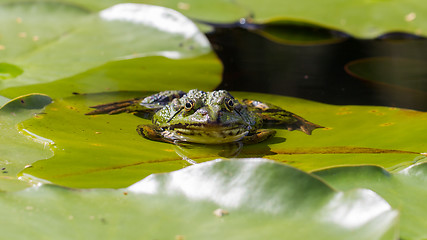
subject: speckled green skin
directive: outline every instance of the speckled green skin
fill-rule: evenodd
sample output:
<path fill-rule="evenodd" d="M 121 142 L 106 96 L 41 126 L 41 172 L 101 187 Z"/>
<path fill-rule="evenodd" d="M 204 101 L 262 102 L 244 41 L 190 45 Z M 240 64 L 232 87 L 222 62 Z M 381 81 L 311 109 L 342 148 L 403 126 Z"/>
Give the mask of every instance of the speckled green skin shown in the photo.
<path fill-rule="evenodd" d="M 274 135 L 277 131 L 269 129 L 259 129 L 264 126 L 271 126 L 284 128 L 290 130 L 300 130 L 309 135 L 315 129 L 321 127 L 279 107 L 258 101 L 245 99 L 240 102 L 225 90 L 206 92 L 194 89 L 187 93 L 177 90 L 165 91 L 143 98 L 139 98 L 93 106 L 94 110 L 86 115 L 103 114 L 115 114 L 125 112 L 131 112 L 139 116 L 152 119 L 152 125 L 139 125 L 136 130 L 140 135 L 148 139 L 172 143 L 186 142 L 208 144 L 220 144 L 233 142 L 254 143 L 263 141 Z"/>
<path fill-rule="evenodd" d="M 232 142 L 238 141 L 248 135 L 254 134 L 262 125 L 262 119 L 256 114 L 250 111 L 231 95 L 231 94 L 224 90 L 206 92 L 194 89 L 189 91 L 184 97 L 172 99 L 174 100 L 155 113 L 152 119 L 153 125 L 157 132 L 164 138 L 171 141 L 180 141 L 213 144 Z"/>

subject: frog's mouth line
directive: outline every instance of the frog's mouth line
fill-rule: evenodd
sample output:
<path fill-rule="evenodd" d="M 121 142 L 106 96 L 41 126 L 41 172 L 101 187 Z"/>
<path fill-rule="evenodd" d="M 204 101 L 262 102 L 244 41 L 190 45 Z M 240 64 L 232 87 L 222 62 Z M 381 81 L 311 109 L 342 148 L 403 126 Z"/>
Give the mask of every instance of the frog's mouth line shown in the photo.
<path fill-rule="evenodd" d="M 165 137 L 182 141 L 197 143 L 211 144 L 215 144 L 232 142 L 239 141 L 249 133 L 249 131 L 246 126 L 239 125 L 235 126 L 228 126 L 209 125 L 195 124 L 187 125 L 177 124 L 179 125 L 170 126 L 161 134 Z"/>

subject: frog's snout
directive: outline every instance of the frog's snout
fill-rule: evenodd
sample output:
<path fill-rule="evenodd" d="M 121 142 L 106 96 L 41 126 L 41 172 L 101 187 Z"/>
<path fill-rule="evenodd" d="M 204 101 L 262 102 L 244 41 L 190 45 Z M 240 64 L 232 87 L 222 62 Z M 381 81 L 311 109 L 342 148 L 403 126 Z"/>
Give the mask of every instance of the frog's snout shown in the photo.
<path fill-rule="evenodd" d="M 221 107 L 218 105 L 214 105 L 210 107 L 208 112 L 209 116 L 209 120 L 208 121 L 212 123 L 220 123 L 221 121 L 220 117 L 221 115 Z"/>

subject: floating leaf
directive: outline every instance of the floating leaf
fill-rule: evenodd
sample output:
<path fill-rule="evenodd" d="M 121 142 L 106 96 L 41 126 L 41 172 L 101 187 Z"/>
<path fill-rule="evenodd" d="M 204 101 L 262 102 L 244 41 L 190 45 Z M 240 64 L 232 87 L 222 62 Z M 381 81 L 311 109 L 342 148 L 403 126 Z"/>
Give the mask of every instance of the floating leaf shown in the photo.
<path fill-rule="evenodd" d="M 174 58 L 192 57 L 211 52 L 209 42 L 193 23 L 182 15 L 170 9 L 156 6 L 137 4 L 122 4 L 113 6 L 98 13 L 89 11 L 76 5 L 57 2 L 50 2 L 37 1 L 33 2 L 20 2 L 5 4 L 0 4 L 0 24 L 4 26 L 0 32 L 0 62 L 2 66 L 0 72 L 7 72 L 8 79 L 0 81 L 0 89 L 18 86 L 49 82 L 74 75 L 106 63 L 112 60 L 132 58 L 146 56 L 166 56 Z M 15 74 L 19 68 L 22 73 Z"/>
<path fill-rule="evenodd" d="M 27 135 L 27 137 L 19 133 L 17 126 L 19 122 L 32 117 L 50 103 L 51 99 L 47 95 L 31 94 L 14 99 L 5 104 L 0 110 L 0 153 L 0 191 L 5 190 L 16 190 L 28 186 L 28 184 L 21 181 L 18 181 L 16 176 L 25 166 L 29 166 L 34 162 L 41 159 L 51 158 L 52 154 L 48 146 L 53 143 L 50 141 L 44 141 L 45 145 L 39 143 L 43 138 L 36 135 Z"/>
<path fill-rule="evenodd" d="M 220 82 L 222 67 L 218 59 L 212 54 L 208 54 L 197 57 L 181 59 L 170 59 L 165 57 L 157 56 L 137 58 L 125 60 L 112 61 L 83 73 L 67 78 L 48 83 L 38 84 L 27 86 L 11 88 L 0 91 L 6 95 L 20 95 L 30 92 L 38 92 L 46 94 L 54 98 L 70 97 L 73 93 L 90 93 L 109 92 L 119 90 L 126 91 L 130 90 L 151 91 L 157 91 L 175 89 L 189 90 L 194 88 L 205 89 L 212 89 Z M 105 99 L 106 103 L 111 100 Z"/>
<path fill-rule="evenodd" d="M 231 161 L 215 161 L 197 165 L 172 173 L 152 176 L 127 189 L 117 190 L 75 190 L 46 185 L 20 192 L 8 193 L 0 193 L 0 222 L 3 227 L 2 236 L 6 238 L 60 239 L 132 239 L 141 237 L 151 239 L 311 239 L 396 239 L 398 214 L 382 199 L 372 191 L 361 189 L 338 193 L 319 179 L 291 167 L 260 159 L 246 159 Z"/>
<path fill-rule="evenodd" d="M 323 170 L 315 172 L 313 172 L 334 187 L 341 190 L 346 191 L 356 188 L 367 188 L 373 190 L 389 202 L 395 208 L 399 209 L 401 213 L 400 231 L 401 239 L 427 239 L 427 222 L 424 217 L 427 213 L 427 207 L 424 200 L 427 199 L 427 189 L 426 185 L 427 179 L 427 163 L 423 162 L 418 164 L 413 165 L 396 173 L 390 173 L 380 167 L 376 166 L 342 167 Z"/>
<path fill-rule="evenodd" d="M 29 124 L 24 123 L 22 131 L 39 134 L 55 142 L 56 146 L 53 150 L 55 155 L 46 162 L 41 160 L 40 164 L 49 164 L 40 173 L 34 174 L 35 164 L 25 172 L 61 185 L 76 187 L 109 187 L 116 188 L 125 187 L 152 173 L 176 170 L 189 165 L 186 161 L 181 160 L 174 152 L 170 145 L 158 145 L 158 142 L 146 141 L 136 133 L 136 128 L 141 122 L 149 120 L 143 120 L 130 114 L 85 116 L 85 113 L 89 111 L 89 106 L 102 102 L 119 99 L 126 99 L 149 94 L 142 92 L 125 92 L 121 93 L 111 93 L 88 95 L 78 95 L 63 99 L 58 99 L 46 108 L 45 112 L 34 117 Z"/>
<path fill-rule="evenodd" d="M 130 114 L 84 116 L 90 110 L 88 106 L 109 102 L 143 96 L 150 94 L 145 92 L 120 92 L 112 93 L 79 95 L 57 100 L 45 109 L 45 113 L 23 123 L 22 129 L 52 140 L 58 145 L 54 150 L 55 156 L 50 159 L 38 162 L 30 169 L 26 169 L 23 173 L 58 184 L 73 187 L 109 187 L 118 188 L 127 186 L 139 179 L 152 173 L 176 170 L 189 165 L 182 157 L 201 162 L 222 156 L 231 157 L 238 149 L 225 149 L 229 154 L 220 149 L 207 149 L 201 146 L 186 148 L 182 151 L 174 145 L 145 139 L 137 134 L 136 127 L 140 124 L 150 124 L 149 120 L 142 119 Z M 244 146 L 238 157 L 263 157 L 290 164 L 301 169 L 309 171 L 338 165 L 373 164 L 393 168 L 411 164 L 425 149 L 426 136 L 413 133 L 423 131 L 427 113 L 383 107 L 335 106 L 294 98 L 262 94 L 235 92 L 236 97 L 262 100 L 282 107 L 326 128 L 316 130 L 309 136 L 301 132 L 278 129 L 275 137 L 265 142 Z"/>
<path fill-rule="evenodd" d="M 268 24 L 280 20 L 295 21 L 323 26 L 331 29 L 340 30 L 360 38 L 374 38 L 385 33 L 400 31 L 407 32 L 419 35 L 424 35 L 427 31 L 425 8 L 423 0 L 393 1 L 360 1 L 356 0 L 344 1 L 336 0 L 314 1 L 269 0 L 265 1 L 247 0 L 239 0 L 235 1 L 223 0 L 208 1 L 188 0 L 184 1 L 178 0 L 165 0 L 153 2 L 151 1 L 144 1 L 175 9 L 192 18 L 217 23 L 228 23 L 235 22 Z M 73 1 L 92 8 L 98 8 L 107 4 L 112 4 L 117 1 L 94 3 L 90 1 L 74 0 Z"/>

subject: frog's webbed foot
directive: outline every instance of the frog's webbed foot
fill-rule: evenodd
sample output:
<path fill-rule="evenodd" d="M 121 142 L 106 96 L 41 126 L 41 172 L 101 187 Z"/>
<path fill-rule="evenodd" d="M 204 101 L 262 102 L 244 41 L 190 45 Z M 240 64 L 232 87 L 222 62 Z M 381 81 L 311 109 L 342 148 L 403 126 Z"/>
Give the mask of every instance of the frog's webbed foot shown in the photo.
<path fill-rule="evenodd" d="M 324 128 L 317 124 L 310 122 L 299 116 L 291 112 L 285 110 L 277 106 L 267 103 L 260 102 L 255 100 L 244 99 L 242 102 L 251 110 L 258 114 L 263 120 L 264 126 L 272 126 L 283 127 L 290 131 L 299 130 L 311 136 L 312 131 L 318 128 Z"/>
<path fill-rule="evenodd" d="M 140 98 L 134 98 L 136 99 L 132 99 L 121 101 L 109 103 L 92 106 L 90 107 L 96 109 L 92 111 L 85 114 L 86 115 L 108 114 L 113 115 L 111 114 L 116 114 L 126 112 L 131 112 L 135 111 L 133 106 L 137 105 L 140 101 Z"/>
<path fill-rule="evenodd" d="M 312 131 L 318 128 L 324 128 L 324 127 L 314 123 L 310 122 L 299 116 L 291 113 L 292 114 L 291 118 L 293 119 L 293 122 L 287 122 L 280 124 L 283 125 L 287 128 L 287 130 L 291 131 L 295 130 L 299 130 L 307 134 L 307 135 L 311 135 Z"/>
<path fill-rule="evenodd" d="M 245 144 L 253 144 L 261 142 L 266 140 L 271 137 L 273 137 L 276 133 L 276 131 L 271 129 L 259 129 L 258 131 L 253 134 L 248 135 L 244 137 L 241 141 Z"/>
<path fill-rule="evenodd" d="M 161 134 L 160 135 L 160 130 L 153 125 L 138 125 L 136 130 L 138 133 L 140 135 L 145 138 L 150 140 L 163 142 L 170 143 L 174 144 L 174 141 L 163 138 Z"/>

